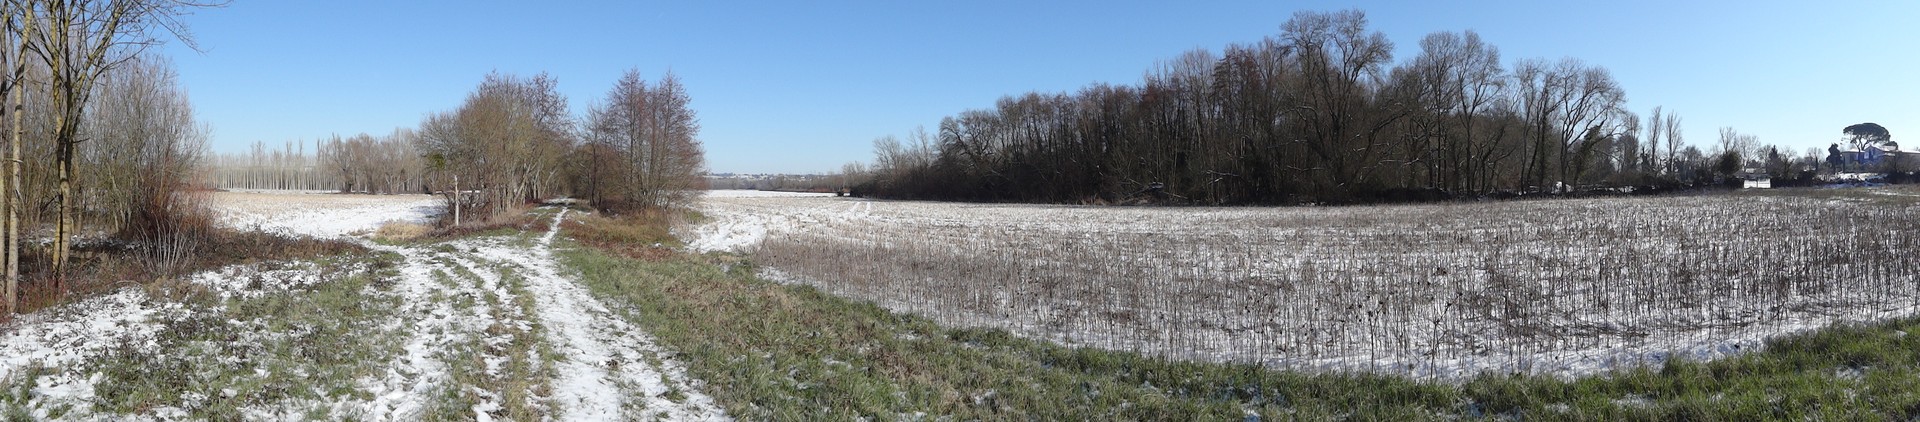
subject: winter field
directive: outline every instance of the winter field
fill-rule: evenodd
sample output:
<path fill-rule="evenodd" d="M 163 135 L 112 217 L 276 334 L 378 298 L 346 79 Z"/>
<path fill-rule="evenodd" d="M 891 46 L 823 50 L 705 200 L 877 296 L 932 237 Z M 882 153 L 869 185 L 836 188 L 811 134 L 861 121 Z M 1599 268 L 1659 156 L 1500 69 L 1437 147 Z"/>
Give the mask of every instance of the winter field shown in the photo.
<path fill-rule="evenodd" d="M 671 356 L 576 282 L 553 259 L 554 238 L 567 211 L 545 211 L 519 234 L 483 236 L 433 243 L 375 241 L 364 236 L 389 222 L 422 223 L 441 210 L 435 198 L 421 195 L 328 195 L 293 192 L 221 192 L 211 197 L 230 226 L 302 236 L 351 239 L 376 253 L 312 261 L 260 262 L 197 274 L 181 282 L 134 287 L 23 316 L 0 328 L 0 409 L 9 409 L 8 419 L 487 420 L 702 420 L 727 418 Z"/>
<path fill-rule="evenodd" d="M 296 260 L 253 261 L 181 278 L 142 283 L 21 316 L 0 326 L 0 418 L 40 420 L 572 420 L 863 419 L 1155 419 L 1205 417 L 1438 419 L 1550 413 L 1578 419 L 1670 419 L 1702 410 L 1730 418 L 1912 414 L 1920 400 L 1910 389 L 1912 340 L 1920 324 L 1840 330 L 1819 328 L 1920 314 L 1920 279 L 1908 254 L 1920 247 L 1920 188 L 1876 187 L 1840 190 L 1789 190 L 1684 196 L 1324 208 L 1165 208 L 968 204 L 850 199 L 826 195 L 722 191 L 706 194 L 697 223 L 676 228 L 689 252 L 733 251 L 743 255 L 657 254 L 646 247 L 601 249 L 578 237 L 624 221 L 553 207 L 537 209 L 523 222 L 449 240 L 393 240 L 381 227 L 425 222 L 441 210 L 433 197 L 236 191 L 212 194 L 225 223 L 239 228 L 354 242 L 366 251 Z M 1616 369 L 1645 368 L 1556 383 L 1539 378 L 1475 377 L 1490 372 L 1540 374 L 1564 379 Z M 1777 349 L 1799 354 L 1748 353 L 1785 334 L 1824 332 Z M 1677 364 L 1668 357 L 1717 359 L 1726 365 Z M 855 300 L 927 318 L 899 317 Z"/>
<path fill-rule="evenodd" d="M 1920 270 L 1911 256 L 1920 249 L 1920 191 L 1901 186 L 1858 190 L 1808 190 L 1685 196 L 1322 208 L 1130 208 L 877 201 L 808 195 L 719 193 L 704 200 L 709 223 L 683 232 L 693 249 L 745 251 L 766 268 L 765 275 L 932 318 L 946 325 L 1004 328 L 1019 335 L 1069 344 L 1201 360 L 1262 363 L 1272 367 L 1313 371 L 1364 371 L 1454 381 L 1485 372 L 1573 376 L 1626 366 L 1656 365 L 1674 355 L 1709 359 L 1754 349 L 1771 337 L 1845 323 L 1914 315 L 1920 302 Z"/>

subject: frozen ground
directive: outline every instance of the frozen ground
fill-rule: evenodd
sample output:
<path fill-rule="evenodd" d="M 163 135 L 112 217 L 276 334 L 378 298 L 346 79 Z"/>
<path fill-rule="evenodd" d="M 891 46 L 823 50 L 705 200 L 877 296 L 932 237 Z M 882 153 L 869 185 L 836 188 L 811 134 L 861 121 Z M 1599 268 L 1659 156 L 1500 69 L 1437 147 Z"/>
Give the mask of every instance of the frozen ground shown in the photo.
<path fill-rule="evenodd" d="M 673 358 L 640 330 L 614 314 L 560 269 L 550 251 L 564 212 L 554 214 L 541 232 L 527 235 L 468 239 L 427 245 L 387 245 L 361 240 L 370 248 L 400 256 L 395 278 L 368 297 L 398 297 L 400 305 L 387 319 L 353 322 L 368 328 L 367 333 L 398 333 L 397 348 L 349 391 L 324 392 L 318 401 L 249 404 L 243 411 L 251 419 L 306 419 L 314 415 L 365 420 L 416 420 L 449 416 L 485 421 L 505 416 L 502 410 L 516 404 L 551 420 L 721 420 L 728 419 Z M 162 348 L 154 339 L 188 320 L 221 320 L 225 308 L 197 309 L 149 295 L 145 289 L 130 286 L 114 293 L 25 315 L 0 328 L 0 382 L 32 386 L 25 396 L 0 401 L 0 407 L 16 406 L 39 419 L 179 419 L 206 399 L 235 393 L 217 386 L 180 386 L 213 390 L 187 392 L 194 402 L 158 403 L 137 415 L 96 414 L 92 409 L 102 374 L 91 365 L 114 350 Z M 305 236 L 352 237 L 390 221 L 425 222 L 439 210 L 432 197 L 236 192 L 215 194 L 216 204 L 234 225 Z M 327 281 L 314 275 L 326 269 L 300 263 L 238 266 L 195 275 L 189 279 L 227 299 L 298 294 L 303 287 Z M 525 403 L 509 403 L 500 389 L 514 382 L 537 386 Z M 477 397 L 470 409 L 444 409 L 448 395 Z M 192 360 L 207 365 L 260 357 L 209 355 Z M 536 379 L 505 379 L 514 365 L 527 366 Z M 268 331 L 271 321 L 228 321 Z M 518 355 L 510 343 L 534 341 Z M 211 353 L 204 347 L 164 353 Z"/>
<path fill-rule="evenodd" d="M 1909 256 L 1920 247 L 1920 218 L 1909 190 L 1876 188 L 1852 193 L 1789 191 L 1727 195 L 1338 208 L 1168 208 L 969 204 L 818 197 L 708 197 L 701 208 L 714 220 L 689 230 L 693 249 L 752 252 L 773 278 L 799 282 L 956 325 L 998 327 L 1024 335 L 1075 344 L 1219 361 L 1252 361 L 1307 370 L 1362 370 L 1455 380 L 1485 371 L 1579 375 L 1624 366 L 1656 364 L 1673 354 L 1712 358 L 1754 349 L 1770 337 L 1845 322 L 1914 315 L 1920 302 L 1920 269 Z"/>
<path fill-rule="evenodd" d="M 781 202 L 762 202 L 763 199 L 793 199 L 826 201 L 835 198 L 833 194 L 762 191 L 745 190 L 712 190 L 704 193 L 705 204 L 700 211 L 709 218 L 710 223 L 687 228 L 678 236 L 687 241 L 688 248 L 700 252 L 731 251 L 759 243 L 771 230 L 792 228 L 806 224 L 810 216 L 795 215 L 790 209 L 765 207 L 761 204 L 785 204 Z"/>
<path fill-rule="evenodd" d="M 554 216 L 544 233 L 533 239 L 497 237 L 462 240 L 429 247 L 375 245 L 377 249 L 400 254 L 405 258 L 398 290 L 404 292 L 407 316 L 394 323 L 412 323 L 414 335 L 386 373 L 363 383 L 375 400 L 343 404 L 346 415 L 363 411 L 397 420 L 416 420 L 450 378 L 446 345 L 480 342 L 489 375 L 494 375 L 507 360 L 524 359 L 547 364 L 543 357 L 501 355 L 499 346 L 539 327 L 540 338 L 556 357 L 552 362 L 551 396 L 540 398 L 554 407 L 547 413 L 561 420 L 692 420 L 725 419 L 724 414 L 686 373 L 641 330 L 619 318 L 561 271 L 551 256 L 552 242 L 565 211 Z M 475 417 L 484 420 L 504 405 L 491 385 L 464 385 L 457 388 L 480 391 L 480 396 L 495 399 L 475 406 Z M 479 304 L 463 307 L 438 297 L 489 297 L 490 308 Z M 513 306 L 520 294 L 531 295 L 531 307 Z"/>
<path fill-rule="evenodd" d="M 307 191 L 237 191 L 212 193 L 210 198 L 222 216 L 223 223 L 236 228 L 318 237 L 338 237 L 371 231 L 388 222 L 426 223 L 440 213 L 443 206 L 439 198 L 427 195 L 388 195 L 324 194 Z"/>

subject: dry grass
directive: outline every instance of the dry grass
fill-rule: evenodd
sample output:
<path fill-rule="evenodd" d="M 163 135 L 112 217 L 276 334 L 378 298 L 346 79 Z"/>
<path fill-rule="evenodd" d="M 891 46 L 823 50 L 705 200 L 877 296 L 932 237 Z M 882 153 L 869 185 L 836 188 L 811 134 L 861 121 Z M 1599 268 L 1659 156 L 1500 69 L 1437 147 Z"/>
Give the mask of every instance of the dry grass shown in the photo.
<path fill-rule="evenodd" d="M 409 241 L 426 235 L 433 230 L 428 225 L 399 222 L 389 222 L 378 228 L 372 235 L 377 239 L 392 241 Z"/>
<path fill-rule="evenodd" d="M 659 210 L 647 210 L 612 216 L 601 214 L 577 214 L 562 223 L 562 228 L 573 238 L 582 244 L 616 254 L 632 258 L 656 261 L 668 258 L 681 243 L 671 235 L 669 228 L 672 217 L 671 212 Z"/>
<path fill-rule="evenodd" d="M 520 205 L 512 207 L 500 209 L 477 219 L 465 219 L 458 225 L 453 225 L 451 215 L 443 215 L 435 228 L 425 235 L 414 239 L 422 241 L 445 240 L 480 233 L 496 231 L 533 231 L 540 220 L 530 213 L 533 205 Z"/>
<path fill-rule="evenodd" d="M 112 291 L 122 286 L 169 282 L 182 275 L 243 263 L 288 259 L 308 259 L 365 250 L 348 241 L 288 237 L 267 233 L 209 228 L 189 239 L 158 238 L 177 247 L 179 242 L 192 242 L 191 250 L 184 253 L 167 252 L 144 240 L 120 240 L 112 238 L 86 242 L 76 247 L 64 279 L 51 273 L 48 251 L 41 248 L 25 248 L 22 252 L 21 312 L 25 313 Z M 156 261 L 156 255 L 167 257 L 164 263 Z M 0 322 L 9 317 L 0 315 Z"/>

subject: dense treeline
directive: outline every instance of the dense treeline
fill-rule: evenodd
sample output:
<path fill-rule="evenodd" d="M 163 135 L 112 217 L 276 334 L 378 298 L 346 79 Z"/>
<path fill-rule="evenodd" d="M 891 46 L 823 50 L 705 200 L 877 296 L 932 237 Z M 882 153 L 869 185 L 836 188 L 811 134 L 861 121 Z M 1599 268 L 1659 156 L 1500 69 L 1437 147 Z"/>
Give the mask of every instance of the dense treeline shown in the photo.
<path fill-rule="evenodd" d="M 568 113 L 564 96 L 557 91 L 557 79 L 545 74 L 529 78 L 495 73 L 487 76 L 458 109 L 432 114 L 421 125 L 420 149 L 428 155 L 429 184 L 445 192 L 474 191 L 475 196 L 456 204 L 484 213 L 508 205 L 532 202 L 563 191 L 562 159 L 573 146 L 573 119 Z"/>
<path fill-rule="evenodd" d="M 321 190 L 339 187 L 339 183 L 331 177 L 331 173 L 322 171 L 316 151 L 310 152 L 305 141 L 290 141 L 278 148 L 270 148 L 263 142 L 254 142 L 247 153 L 224 153 L 211 156 L 206 170 L 208 181 L 214 188 L 230 189 Z"/>
<path fill-rule="evenodd" d="M 941 120 L 935 134 L 919 130 L 904 141 L 890 136 L 875 141 L 876 161 L 863 193 L 887 197 L 997 201 L 1112 202 L 1147 199 L 1210 204 L 1283 203 L 1400 199 L 1568 190 L 1583 186 L 1676 185 L 1709 182 L 1736 173 L 1758 149 L 1703 152 L 1684 145 L 1677 115 L 1655 111 L 1645 124 L 1622 108 L 1627 96 L 1606 69 L 1570 58 L 1554 61 L 1527 58 L 1504 66 L 1498 50 L 1471 31 L 1433 33 L 1420 41 L 1420 53 L 1411 60 L 1392 64 L 1392 42 L 1370 29 L 1362 11 L 1300 12 L 1282 26 L 1280 34 L 1254 43 L 1229 45 L 1220 53 L 1197 49 L 1158 66 L 1138 85 L 1093 84 L 1072 94 L 1029 93 L 1000 99 L 992 109 L 968 110 Z M 1712 161 L 1731 152 L 1734 171 L 1718 172 Z"/>
<path fill-rule="evenodd" d="M 417 138 L 410 129 L 400 128 L 388 136 L 376 137 L 364 133 L 343 139 L 336 136 L 318 144 L 317 155 L 324 171 L 341 192 L 361 192 L 377 194 L 410 193 L 423 193 L 424 163 L 416 148 Z"/>

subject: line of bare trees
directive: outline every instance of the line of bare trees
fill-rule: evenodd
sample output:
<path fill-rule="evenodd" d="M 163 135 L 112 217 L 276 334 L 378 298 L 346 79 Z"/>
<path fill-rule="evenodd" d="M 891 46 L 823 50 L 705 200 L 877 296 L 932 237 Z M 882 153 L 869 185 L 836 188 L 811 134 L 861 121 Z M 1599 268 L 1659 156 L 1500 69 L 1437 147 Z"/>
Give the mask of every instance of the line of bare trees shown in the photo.
<path fill-rule="evenodd" d="M 232 189 L 327 190 L 347 193 L 393 194 L 400 193 L 426 193 L 425 162 L 417 147 L 417 137 L 412 129 L 399 128 L 387 136 L 372 136 L 364 133 L 344 138 L 334 135 L 317 143 L 312 154 L 308 154 L 306 142 L 291 141 L 278 148 L 268 148 L 263 142 L 255 142 L 247 153 L 217 154 L 210 158 L 207 173 L 210 183 L 219 188 Z"/>
<path fill-rule="evenodd" d="M 150 244 L 148 249 L 162 255 L 176 256 L 183 244 L 163 241 L 189 229 L 176 221 L 186 204 L 173 193 L 190 187 L 192 169 L 204 149 L 205 129 L 193 121 L 191 106 L 168 61 L 144 54 L 146 48 L 161 43 L 159 35 L 170 35 L 192 46 L 192 40 L 178 18 L 194 8 L 219 5 L 211 2 L 167 0 L 0 0 L 0 96 L 8 104 L 0 109 L 0 124 L 6 139 L 4 177 L 0 177 L 0 214 L 4 214 L 5 299 L 9 312 L 16 310 L 23 254 L 35 263 L 31 271 L 46 271 L 57 286 L 67 268 L 74 238 L 91 233 L 107 233 Z M 47 239 L 43 247 L 24 240 L 29 236 Z"/>
<path fill-rule="evenodd" d="M 209 181 L 215 187 L 226 189 L 317 190 L 333 189 L 341 185 L 330 172 L 323 171 L 320 166 L 321 159 L 315 155 L 318 151 L 309 151 L 306 141 L 289 141 L 277 148 L 270 148 L 266 143 L 255 141 L 246 153 L 233 153 L 215 154 L 209 157 L 208 170 Z"/>
<path fill-rule="evenodd" d="M 876 141 L 876 161 L 863 193 L 889 197 L 999 201 L 1112 202 L 1152 196 L 1213 204 L 1325 202 L 1568 190 L 1578 186 L 1677 185 L 1704 182 L 1719 175 L 1703 170 L 1711 157 L 1683 145 L 1677 115 L 1656 110 L 1645 126 L 1624 108 L 1625 93 L 1605 68 L 1575 60 L 1522 59 L 1504 66 L 1498 50 L 1471 31 L 1434 33 L 1422 39 L 1415 59 L 1393 64 L 1391 42 L 1380 32 L 1368 30 L 1364 12 L 1299 12 L 1281 27 L 1281 33 L 1254 43 L 1228 45 L 1222 53 L 1196 49 L 1157 66 L 1137 85 L 1092 84 L 1072 94 L 1030 93 L 1002 98 L 992 109 L 968 110 L 942 120 L 935 134 L 917 130 L 904 141 L 889 136 Z"/>
<path fill-rule="evenodd" d="M 317 154 L 322 168 L 340 192 L 361 192 L 375 194 L 424 193 L 424 163 L 416 147 L 416 137 L 412 129 L 400 128 L 388 136 L 376 137 L 362 133 L 345 139 L 335 136 L 318 144 Z"/>

